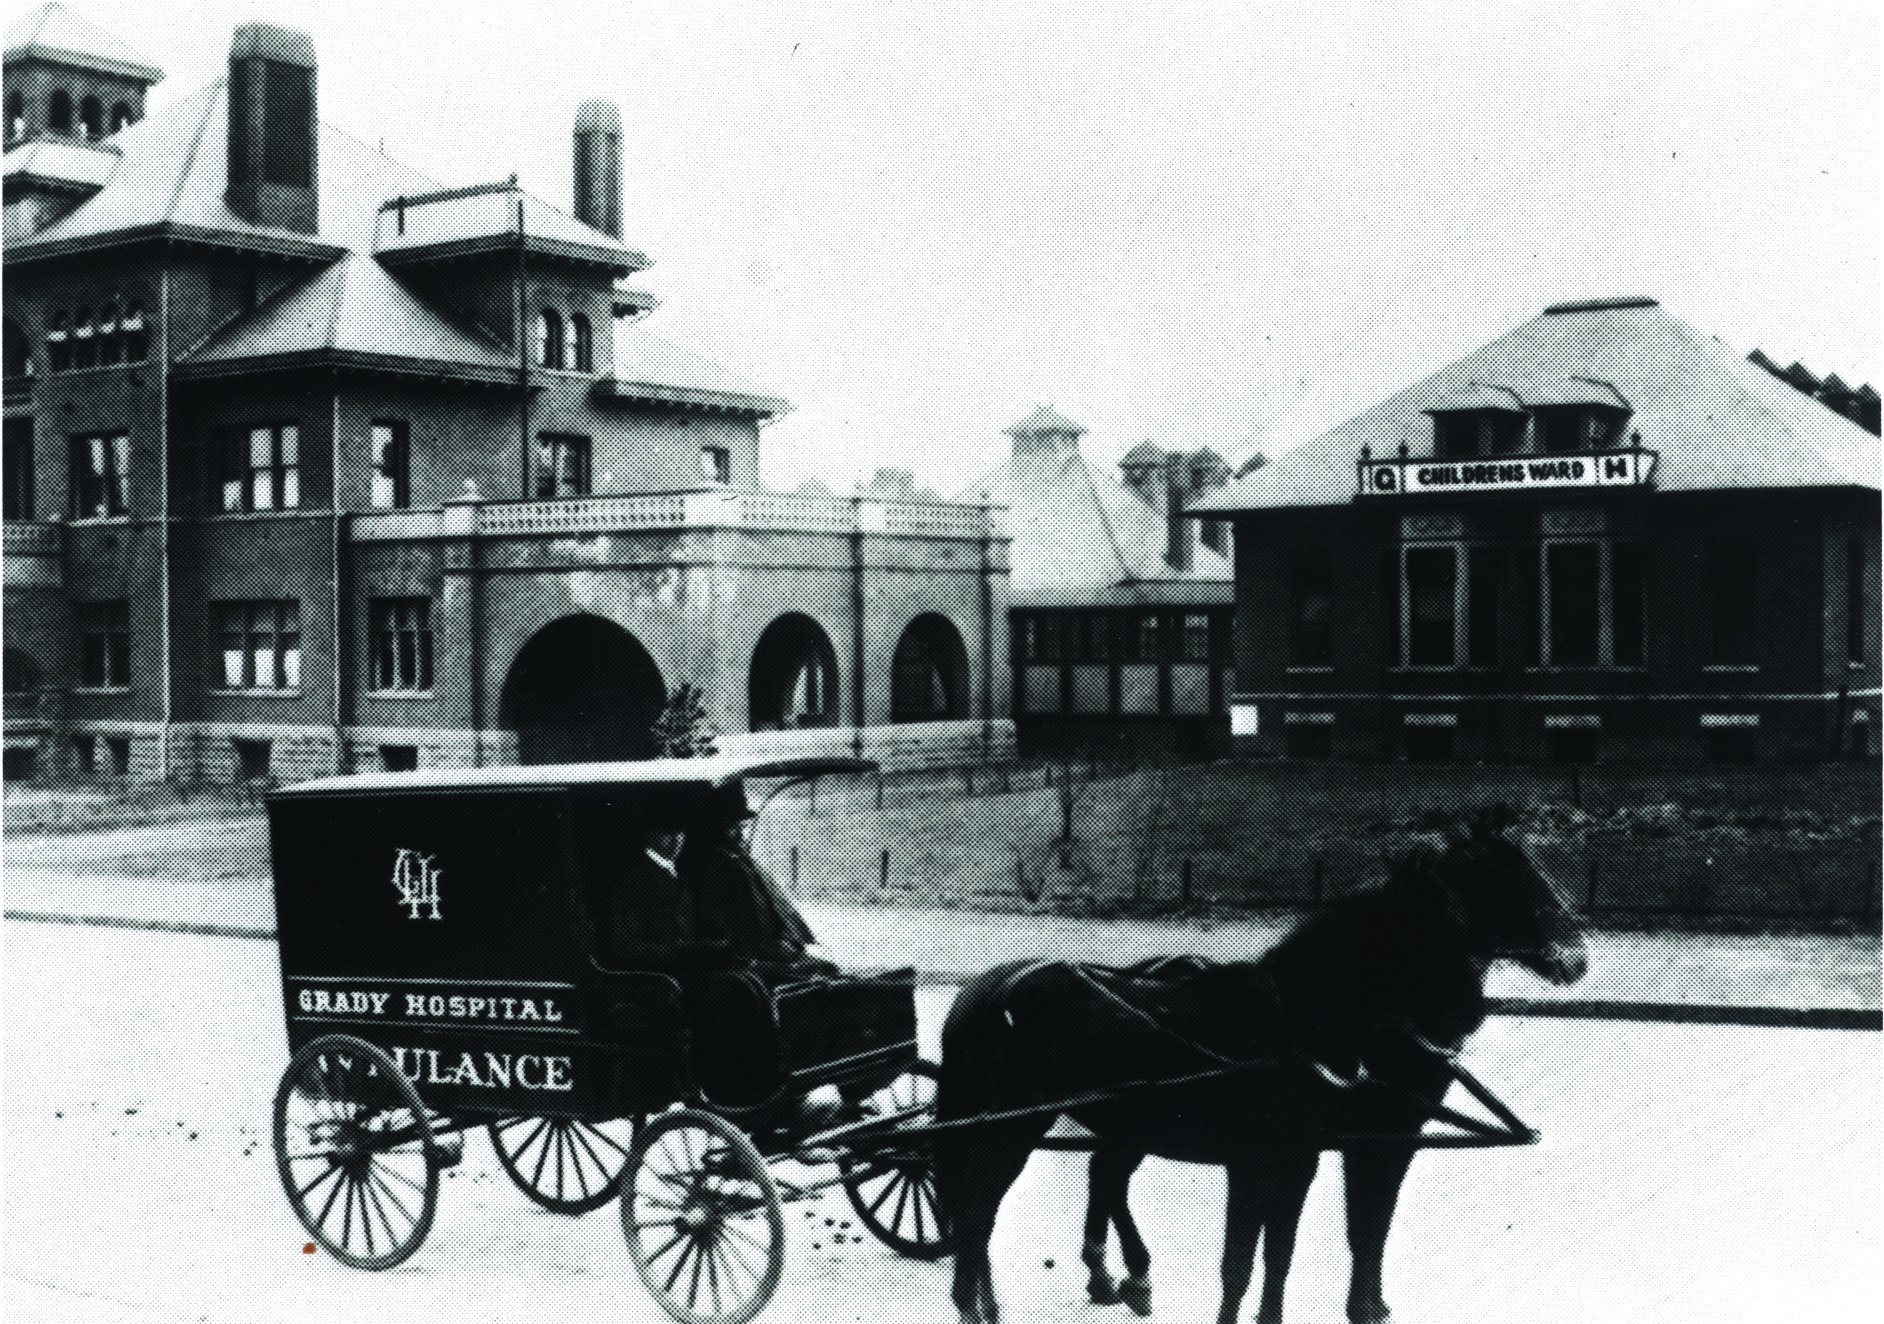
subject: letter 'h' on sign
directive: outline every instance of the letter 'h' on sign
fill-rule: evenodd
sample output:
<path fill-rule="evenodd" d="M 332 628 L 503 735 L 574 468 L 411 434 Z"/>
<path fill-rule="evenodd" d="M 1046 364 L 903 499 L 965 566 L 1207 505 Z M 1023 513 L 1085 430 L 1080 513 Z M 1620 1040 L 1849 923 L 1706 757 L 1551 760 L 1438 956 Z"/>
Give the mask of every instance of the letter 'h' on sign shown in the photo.
<path fill-rule="evenodd" d="M 420 856 L 414 851 L 399 847 L 395 863 L 392 882 L 400 894 L 399 904 L 411 907 L 409 918 L 420 919 L 422 907 L 430 906 L 430 919 L 440 920 L 438 881 L 443 872 L 433 868 L 434 857 Z"/>

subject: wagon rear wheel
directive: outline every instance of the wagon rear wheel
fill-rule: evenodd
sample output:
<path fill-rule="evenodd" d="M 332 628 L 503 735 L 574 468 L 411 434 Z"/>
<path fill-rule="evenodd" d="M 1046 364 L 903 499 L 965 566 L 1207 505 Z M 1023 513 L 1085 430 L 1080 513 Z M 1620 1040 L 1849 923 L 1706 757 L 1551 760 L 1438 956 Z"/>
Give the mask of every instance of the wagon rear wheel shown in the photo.
<path fill-rule="evenodd" d="M 881 1241 L 911 1258 L 934 1260 L 952 1251 L 952 1232 L 936 1191 L 931 1146 L 922 1138 L 889 1131 L 871 1139 L 840 1159 L 844 1188 L 861 1222 Z M 865 1115 L 888 1115 L 924 1108 L 902 1125 L 910 1128 L 933 1122 L 937 1067 L 919 1059 L 902 1075 L 863 1101 Z"/>
<path fill-rule="evenodd" d="M 623 1176 L 621 1209 L 625 1236 L 638 1274 L 661 1308 L 681 1324 L 745 1324 L 767 1304 L 777 1287 L 784 1263 L 784 1230 L 779 1193 L 760 1155 L 743 1132 L 715 1114 L 683 1110 L 656 1117 L 638 1136 Z"/>
<path fill-rule="evenodd" d="M 311 1041 L 294 1057 L 279 1086 L 274 1105 L 274 1140 L 280 1176 L 292 1207 L 315 1241 L 342 1262 L 361 1269 L 388 1269 L 406 1260 L 425 1239 L 435 1217 L 441 1158 L 426 1111 L 411 1083 L 382 1050 L 350 1036 L 334 1035 Z"/>
<path fill-rule="evenodd" d="M 633 1140 L 634 1123 L 627 1119 L 599 1126 L 579 1119 L 521 1116 L 494 1120 L 486 1127 L 498 1161 L 518 1187 L 535 1202 L 555 1212 L 577 1215 L 602 1207 L 616 1197 Z"/>

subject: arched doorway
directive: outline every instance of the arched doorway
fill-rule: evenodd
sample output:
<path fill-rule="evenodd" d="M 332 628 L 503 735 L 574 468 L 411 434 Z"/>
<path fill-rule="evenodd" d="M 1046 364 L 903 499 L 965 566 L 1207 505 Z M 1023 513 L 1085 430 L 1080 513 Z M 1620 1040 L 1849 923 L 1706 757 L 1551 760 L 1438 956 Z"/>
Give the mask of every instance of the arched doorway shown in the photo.
<path fill-rule="evenodd" d="M 929 613 L 916 617 L 906 628 L 896 648 L 892 662 L 891 692 L 892 722 L 904 723 L 961 719 L 969 716 L 969 673 L 966 650 L 959 632 L 949 620 L 939 614 Z"/>
<path fill-rule="evenodd" d="M 749 722 L 754 731 L 836 726 L 839 692 L 835 652 L 823 629 L 809 616 L 791 612 L 775 620 L 762 635 L 753 655 L 749 685 Z"/>
<path fill-rule="evenodd" d="M 666 689 L 657 666 L 639 642 L 619 625 L 592 615 L 576 615 L 548 624 L 528 641 L 512 663 L 501 698 L 500 721 L 518 734 L 519 761 L 525 764 L 610 761 L 650 758 L 657 752 L 648 730 L 665 705 Z"/>

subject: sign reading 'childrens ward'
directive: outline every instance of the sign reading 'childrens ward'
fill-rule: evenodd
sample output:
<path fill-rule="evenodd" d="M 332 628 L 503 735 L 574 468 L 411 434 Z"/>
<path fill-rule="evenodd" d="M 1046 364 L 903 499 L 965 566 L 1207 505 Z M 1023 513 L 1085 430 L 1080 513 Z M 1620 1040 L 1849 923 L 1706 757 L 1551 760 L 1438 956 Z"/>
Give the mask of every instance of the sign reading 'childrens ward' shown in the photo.
<path fill-rule="evenodd" d="M 1633 447 L 1626 450 L 1569 455 L 1459 460 L 1425 458 L 1363 459 L 1358 462 L 1361 496 L 1380 496 L 1470 492 L 1642 486 L 1652 480 L 1658 453 Z"/>

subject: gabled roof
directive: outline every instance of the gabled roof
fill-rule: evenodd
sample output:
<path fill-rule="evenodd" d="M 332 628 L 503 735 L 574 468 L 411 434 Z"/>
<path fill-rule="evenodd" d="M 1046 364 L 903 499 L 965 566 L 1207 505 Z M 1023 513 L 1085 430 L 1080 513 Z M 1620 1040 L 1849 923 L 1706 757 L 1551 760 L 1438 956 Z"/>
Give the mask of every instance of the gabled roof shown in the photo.
<path fill-rule="evenodd" d="M 163 78 L 162 70 L 147 64 L 125 43 L 57 3 L 49 3 L 28 14 L 7 31 L 4 60 L 8 65 L 31 58 L 97 72 L 126 76 L 154 84 Z"/>
<path fill-rule="evenodd" d="M 1345 504 L 1356 496 L 1356 461 L 1363 446 L 1384 458 L 1406 443 L 1414 455 L 1431 454 L 1432 428 L 1421 412 L 1472 382 L 1510 383 L 1522 394 L 1524 381 L 1585 379 L 1612 387 L 1634 412 L 1630 427 L 1660 456 L 1653 483 L 1662 491 L 1857 485 L 1879 487 L 1880 439 L 1646 300 L 1625 304 L 1576 305 L 1540 316 L 1329 431 L 1272 459 L 1271 463 L 1197 504 L 1198 511 L 1231 511 Z"/>
<path fill-rule="evenodd" d="M 405 289 L 371 257 L 352 252 L 301 285 L 289 289 L 222 329 L 182 360 L 184 376 L 206 376 L 257 365 L 257 360 L 334 361 L 417 371 L 444 371 L 498 381 L 515 380 L 516 363 L 505 347 L 469 329 L 456 325 Z"/>
<path fill-rule="evenodd" d="M 1228 602 L 1232 597 L 1230 563 L 1201 542 L 1193 542 L 1193 571 L 1181 572 L 1167 563 L 1168 520 L 1133 492 L 1075 450 L 1046 457 L 1028 456 L 998 467 L 959 494 L 957 500 L 990 500 L 1010 507 L 1010 601 L 1017 606 L 1090 606 Z M 1196 523 L 1184 521 L 1184 534 L 1196 539 Z"/>

